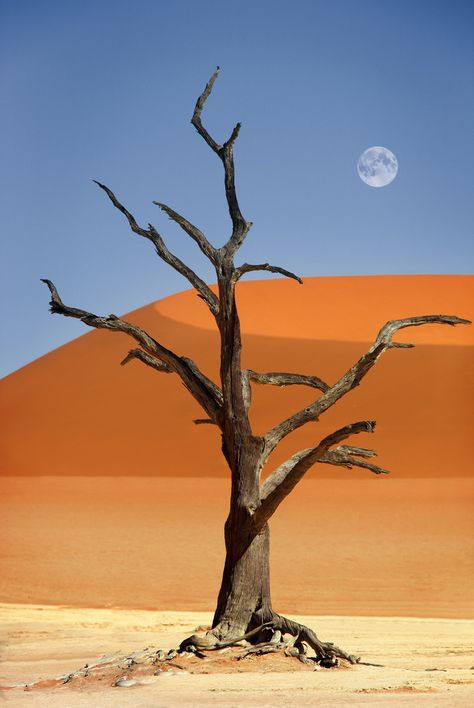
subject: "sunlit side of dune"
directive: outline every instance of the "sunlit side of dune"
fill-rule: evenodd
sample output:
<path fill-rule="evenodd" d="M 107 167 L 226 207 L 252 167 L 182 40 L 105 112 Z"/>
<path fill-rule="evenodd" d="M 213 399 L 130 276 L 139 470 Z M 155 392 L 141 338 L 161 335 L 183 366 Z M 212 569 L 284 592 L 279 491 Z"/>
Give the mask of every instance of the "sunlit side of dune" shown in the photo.
<path fill-rule="evenodd" d="M 3 455 L 1 473 L 8 475 L 72 475 L 227 476 L 217 430 L 212 426 L 196 426 L 191 422 L 203 413 L 175 376 L 158 373 L 135 361 L 122 368 L 119 364 L 132 344 L 125 335 L 93 330 L 8 376 L 2 384 Z M 258 371 L 291 371 L 317 375 L 332 384 L 368 347 L 381 325 L 389 319 L 424 314 L 454 314 L 472 319 L 474 298 L 473 278 L 466 276 L 372 276 L 307 278 L 303 287 L 289 280 L 251 281 L 240 284 L 238 298 L 243 331 L 243 364 Z M 470 476 L 469 428 L 473 397 L 472 372 L 473 328 L 435 325 L 401 331 L 396 338 L 418 344 L 415 349 L 390 351 L 383 356 L 358 389 L 348 395 L 317 424 L 311 424 L 286 439 L 271 461 L 270 467 L 301 447 L 307 447 L 337 427 L 360 419 L 376 419 L 377 433 L 357 442 L 378 449 L 381 464 L 402 477 Z M 137 310 L 126 316 L 178 353 L 193 357 L 206 374 L 218 380 L 218 336 L 210 314 L 193 292 L 184 292 Z M 315 391 L 302 387 L 254 386 L 252 413 L 254 431 L 261 433 L 314 398 Z M 366 472 L 342 470 L 318 465 L 317 476 L 366 476 Z M 64 299 L 77 305 L 71 292 Z"/>

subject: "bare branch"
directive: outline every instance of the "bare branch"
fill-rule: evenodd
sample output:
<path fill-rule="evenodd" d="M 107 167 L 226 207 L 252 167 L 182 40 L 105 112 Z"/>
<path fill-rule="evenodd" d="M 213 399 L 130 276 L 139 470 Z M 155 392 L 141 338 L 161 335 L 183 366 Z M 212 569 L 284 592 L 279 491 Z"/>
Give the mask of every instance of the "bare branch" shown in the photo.
<path fill-rule="evenodd" d="M 223 161 L 225 173 L 225 191 L 229 209 L 229 213 L 232 221 L 233 227 L 232 235 L 223 248 L 227 256 L 232 259 L 244 241 L 246 236 L 252 225 L 252 222 L 247 222 L 241 213 L 236 194 L 233 152 L 233 141 L 229 141 L 223 147 L 221 156 Z"/>
<path fill-rule="evenodd" d="M 230 145 L 234 143 L 237 138 L 241 128 L 241 124 L 239 121 L 235 126 L 229 139 L 225 144 L 224 147 L 228 145 Z"/>
<path fill-rule="evenodd" d="M 118 200 L 113 192 L 105 185 L 96 180 L 92 181 L 99 186 L 107 195 L 112 203 L 120 212 L 124 214 L 129 223 L 130 227 L 132 231 L 146 238 L 150 238 L 150 234 L 147 230 L 140 227 L 133 216 Z"/>
<path fill-rule="evenodd" d="M 381 343 L 390 344 L 393 334 L 397 331 L 404 328 L 421 326 L 427 324 L 444 324 L 454 326 L 461 324 L 471 324 L 470 320 L 460 318 L 456 316 L 452 316 L 437 314 L 439 315 L 433 315 L 419 316 L 397 320 L 393 320 L 386 323 L 379 332 L 374 346 Z M 394 342 L 393 346 L 404 346 L 403 343 Z M 411 347 L 416 345 L 407 345 Z"/>
<path fill-rule="evenodd" d="M 252 370 L 248 370 L 248 376 L 251 381 L 260 384 L 266 384 L 278 386 L 299 385 L 306 385 L 320 390 L 325 392 L 329 389 L 329 385 L 316 376 L 307 376 L 307 375 L 278 372 L 259 373 Z"/>
<path fill-rule="evenodd" d="M 49 288 L 51 294 L 50 309 L 52 313 L 58 314 L 79 319 L 89 326 L 100 329 L 107 329 L 127 334 L 138 342 L 144 351 L 143 355 L 132 354 L 146 363 L 150 364 L 152 360 L 146 360 L 146 354 L 159 361 L 160 370 L 164 370 L 161 365 L 167 366 L 181 378 L 185 386 L 206 412 L 210 418 L 220 425 L 220 418 L 222 394 L 217 386 L 202 374 L 195 363 L 188 359 L 179 356 L 156 341 L 143 329 L 113 315 L 102 317 L 81 309 L 70 307 L 63 303 L 54 284 L 49 279 L 41 279 Z M 130 360 L 130 353 L 126 360 Z"/>
<path fill-rule="evenodd" d="M 454 326 L 458 324 L 470 324 L 470 321 L 453 316 L 443 315 L 429 315 L 396 320 L 387 322 L 380 330 L 374 343 L 364 355 L 332 386 L 317 400 L 291 416 L 270 430 L 265 437 L 265 448 L 261 459 L 262 465 L 280 441 L 287 435 L 307 423 L 318 419 L 321 414 L 332 406 L 341 398 L 359 384 L 361 380 L 375 364 L 378 359 L 387 349 L 413 347 L 414 345 L 395 342 L 391 340 L 394 333 L 400 329 L 434 323 Z"/>
<path fill-rule="evenodd" d="M 170 219 L 176 222 L 197 244 L 206 257 L 215 265 L 216 263 L 216 250 L 210 243 L 201 231 L 178 213 L 166 205 L 157 201 L 152 202 L 168 215 Z"/>
<path fill-rule="evenodd" d="M 357 448 L 349 446 L 340 446 L 332 450 L 328 450 L 322 457 L 317 460 L 318 463 L 335 465 L 336 466 L 342 466 L 347 468 L 351 468 L 355 466 L 369 470 L 376 474 L 389 474 L 389 471 L 379 466 L 373 464 L 363 459 L 358 459 L 358 457 L 368 458 L 376 455 L 375 451 L 361 448 Z"/>
<path fill-rule="evenodd" d="M 225 180 L 225 190 L 229 211 L 233 226 L 232 235 L 224 247 L 224 252 L 231 259 L 243 242 L 252 224 L 246 221 L 241 213 L 236 194 L 233 152 L 233 148 L 242 124 L 237 123 L 228 139 L 222 146 L 214 140 L 202 124 L 201 117 L 202 109 L 212 90 L 215 81 L 221 69 L 218 67 L 207 83 L 204 90 L 197 100 L 191 122 L 201 136 L 222 161 L 224 166 Z"/>
<path fill-rule="evenodd" d="M 186 357 L 181 357 L 181 361 L 183 361 L 200 381 L 212 392 L 213 396 L 218 403 L 222 405 L 223 401 L 223 397 L 221 389 L 210 379 L 203 374 L 199 369 L 195 362 L 191 359 Z"/>
<path fill-rule="evenodd" d="M 358 447 L 347 445 L 342 445 L 335 449 L 339 451 L 351 455 L 355 455 L 360 457 L 369 458 L 377 456 L 377 452 L 372 449 Z"/>
<path fill-rule="evenodd" d="M 173 373 L 173 369 L 169 365 L 153 356 L 147 353 L 140 349 L 131 349 L 125 358 L 121 362 L 121 366 L 125 365 L 134 359 L 137 359 L 141 361 L 152 368 L 164 373 Z"/>
<path fill-rule="evenodd" d="M 161 236 L 152 224 L 148 224 L 149 229 L 144 229 L 138 225 L 134 217 L 119 201 L 113 192 L 106 186 L 94 180 L 94 181 L 107 195 L 112 203 L 120 212 L 124 214 L 128 221 L 132 231 L 151 241 L 154 245 L 158 256 L 186 278 L 204 300 L 215 317 L 219 310 L 219 300 L 202 279 L 198 275 L 176 256 L 169 251 Z"/>
<path fill-rule="evenodd" d="M 211 92 L 215 81 L 220 71 L 220 67 L 217 67 L 216 70 L 207 83 L 204 90 L 197 100 L 193 115 L 191 122 L 201 136 L 211 148 L 215 152 L 219 155 L 222 148 L 209 134 L 202 124 L 201 119 L 201 115 L 204 104 Z"/>
<path fill-rule="evenodd" d="M 233 279 L 235 283 L 246 273 L 254 271 L 266 271 L 280 274 L 295 280 L 301 284 L 303 284 L 303 280 L 298 276 L 287 270 L 277 266 L 273 266 L 268 263 L 258 264 L 249 264 L 245 263 L 235 269 Z"/>
<path fill-rule="evenodd" d="M 205 419 L 194 419 L 193 422 L 196 425 L 210 424 L 215 425 L 215 422 L 212 420 L 207 418 Z"/>
<path fill-rule="evenodd" d="M 254 514 L 254 520 L 258 528 L 266 522 L 283 500 L 293 489 L 310 467 L 323 458 L 332 446 L 337 444 L 351 435 L 363 432 L 373 432 L 375 427 L 375 421 L 360 421 L 343 427 L 325 437 L 316 447 L 303 450 L 295 454 L 276 469 L 265 481 L 261 487 L 260 496 L 261 504 Z"/>

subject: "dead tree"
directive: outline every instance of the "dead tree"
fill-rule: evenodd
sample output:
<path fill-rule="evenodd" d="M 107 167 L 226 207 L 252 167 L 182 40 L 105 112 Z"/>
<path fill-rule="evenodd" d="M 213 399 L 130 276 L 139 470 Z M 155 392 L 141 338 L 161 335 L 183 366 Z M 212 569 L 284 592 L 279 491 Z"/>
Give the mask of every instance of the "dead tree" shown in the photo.
<path fill-rule="evenodd" d="M 313 447 L 299 451 L 273 471 L 262 484 L 261 473 L 271 453 L 284 438 L 303 425 L 314 421 L 360 383 L 382 354 L 390 349 L 415 346 L 394 341 L 393 336 L 399 329 L 434 323 L 450 325 L 467 324 L 467 320 L 445 315 L 430 315 L 390 321 L 382 327 L 368 351 L 334 383 L 328 383 L 315 376 L 281 372 L 261 373 L 241 368 L 241 330 L 235 296 L 236 283 L 247 273 L 254 271 L 270 271 L 302 283 L 301 278 L 285 269 L 268 263 L 235 265 L 234 260 L 252 225 L 242 214 L 236 194 L 233 151 L 241 126 L 237 122 L 227 141 L 221 144 L 212 137 L 201 122 L 201 114 L 219 72 L 218 68 L 198 98 L 191 122 L 199 134 L 223 163 L 225 191 L 232 227 L 228 241 L 220 248 L 213 246 L 202 231 L 170 207 L 160 202 L 153 202 L 184 230 L 215 268 L 218 287 L 217 296 L 195 272 L 169 250 L 155 226 L 142 227 L 108 187 L 97 182 L 113 204 L 126 218 L 133 232 L 151 241 L 159 257 L 187 279 L 214 316 L 220 335 L 220 380 L 219 385 L 203 374 L 195 362 L 170 350 L 141 328 L 114 315 L 100 316 L 64 304 L 52 282 L 44 279 L 51 292 L 50 312 L 80 319 L 88 326 L 128 334 L 138 345 L 125 358 L 122 363 L 135 359 L 160 372 L 177 374 L 204 411 L 205 417 L 194 422 L 215 424 L 221 432 L 223 453 L 231 473 L 230 511 L 225 526 L 226 559 L 211 632 L 206 639 L 206 645 L 228 643 L 264 625 L 266 632 L 288 633 L 298 637 L 298 643 L 306 642 L 315 652 L 317 660 L 333 661 L 339 656 L 354 663 L 359 660 L 330 643 L 321 642 L 311 629 L 275 613 L 271 604 L 269 570 L 269 520 L 279 506 L 312 466 L 317 463 L 348 467 L 361 467 L 375 474 L 387 473 L 385 469 L 373 464 L 374 450 L 341 443 L 355 434 L 374 432 L 375 421 L 357 421 L 345 425 L 318 442 Z M 291 415 L 263 435 L 254 435 L 249 418 L 252 384 L 277 386 L 302 385 L 316 389 L 317 397 L 311 404 Z"/>

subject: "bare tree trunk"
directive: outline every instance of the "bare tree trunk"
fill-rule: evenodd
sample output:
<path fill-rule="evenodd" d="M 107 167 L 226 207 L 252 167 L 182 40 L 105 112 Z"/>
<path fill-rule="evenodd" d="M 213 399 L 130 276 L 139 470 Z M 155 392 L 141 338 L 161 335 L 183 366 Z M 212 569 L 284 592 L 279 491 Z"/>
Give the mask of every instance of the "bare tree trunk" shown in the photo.
<path fill-rule="evenodd" d="M 269 537 L 268 524 L 263 524 L 258 530 L 253 522 L 253 515 L 260 503 L 260 461 L 263 448 L 263 439 L 253 435 L 248 416 L 249 396 L 248 380 L 242 372 L 241 361 L 241 331 L 235 296 L 235 285 L 232 281 L 234 262 L 230 259 L 222 264 L 219 282 L 220 313 L 218 322 L 221 338 L 221 375 L 223 403 L 222 447 L 231 472 L 232 483 L 229 515 L 225 525 L 226 557 L 222 581 L 213 623 L 213 633 L 220 641 L 247 633 L 257 610 L 270 611 L 269 556 Z"/>
<path fill-rule="evenodd" d="M 250 541 L 245 549 L 239 548 L 241 540 L 238 534 L 238 528 L 231 514 L 226 524 L 226 557 L 222 581 L 213 622 L 213 632 L 220 641 L 245 634 L 253 625 L 258 612 L 265 622 L 271 619 L 271 608 L 269 566 L 269 529 L 267 525 Z"/>

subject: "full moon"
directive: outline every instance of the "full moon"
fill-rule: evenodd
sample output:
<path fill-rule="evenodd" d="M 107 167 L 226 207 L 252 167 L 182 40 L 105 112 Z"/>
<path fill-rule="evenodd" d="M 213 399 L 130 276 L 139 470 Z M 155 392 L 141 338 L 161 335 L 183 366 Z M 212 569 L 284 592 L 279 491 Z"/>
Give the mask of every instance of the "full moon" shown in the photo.
<path fill-rule="evenodd" d="M 389 149 L 379 146 L 375 146 L 367 149 L 360 155 L 357 165 L 357 169 L 359 176 L 363 182 L 372 187 L 383 187 L 389 184 L 395 179 L 398 169 L 398 162 L 396 157 Z"/>

